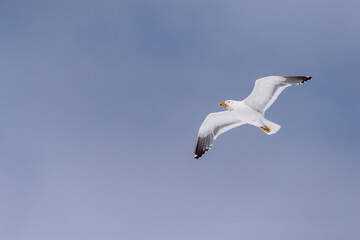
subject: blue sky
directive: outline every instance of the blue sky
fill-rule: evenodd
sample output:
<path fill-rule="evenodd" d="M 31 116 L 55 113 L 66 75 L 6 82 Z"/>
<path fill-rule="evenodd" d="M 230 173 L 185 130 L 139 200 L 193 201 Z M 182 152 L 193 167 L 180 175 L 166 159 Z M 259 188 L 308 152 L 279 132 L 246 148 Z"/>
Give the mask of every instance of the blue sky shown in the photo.
<path fill-rule="evenodd" d="M 76 239 L 176 240 L 221 239 L 275 240 L 284 239 L 360 239 L 360 189 L 359 88 L 360 33 L 358 29 L 359 1 L 202 1 L 129 0 L 117 1 L 0 1 L 0 53 L 1 76 L 0 99 L 0 238 L 9 240 Z M 210 112 L 223 111 L 217 103 L 229 99 L 242 100 L 251 92 L 255 79 L 269 75 L 312 75 L 313 80 L 303 85 L 286 89 L 267 113 L 267 119 L 283 126 L 277 134 L 270 136 L 251 126 L 242 126 L 219 137 L 212 150 L 199 160 L 194 160 L 193 153 L 197 132 L 202 121 Z"/>

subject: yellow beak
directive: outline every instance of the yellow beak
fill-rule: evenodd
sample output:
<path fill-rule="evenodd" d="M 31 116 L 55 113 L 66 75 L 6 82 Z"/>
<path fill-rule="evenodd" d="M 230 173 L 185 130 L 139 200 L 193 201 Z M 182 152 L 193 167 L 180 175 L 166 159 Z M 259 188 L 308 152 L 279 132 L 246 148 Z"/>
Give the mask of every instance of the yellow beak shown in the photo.
<path fill-rule="evenodd" d="M 218 104 L 220 105 L 218 106 L 222 106 L 226 107 L 226 103 L 222 102 Z"/>

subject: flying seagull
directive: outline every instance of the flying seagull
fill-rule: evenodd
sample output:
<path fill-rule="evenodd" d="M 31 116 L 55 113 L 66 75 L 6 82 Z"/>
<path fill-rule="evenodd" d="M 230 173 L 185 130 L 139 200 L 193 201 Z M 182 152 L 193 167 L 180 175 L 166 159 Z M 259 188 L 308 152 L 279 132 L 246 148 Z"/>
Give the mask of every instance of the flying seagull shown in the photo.
<path fill-rule="evenodd" d="M 264 115 L 266 110 L 272 105 L 282 91 L 287 87 L 293 85 L 300 85 L 312 78 L 311 76 L 268 76 L 256 80 L 254 88 L 250 95 L 242 101 L 228 100 L 218 105 L 223 106 L 228 110 L 220 112 L 210 113 L 203 122 L 199 130 L 195 146 L 195 153 L 194 157 L 197 159 L 201 157 L 205 152 L 211 149 L 214 140 L 219 136 L 227 131 L 244 124 L 249 124 L 259 128 L 269 135 L 276 133 L 280 128 L 281 126 L 266 119 Z"/>

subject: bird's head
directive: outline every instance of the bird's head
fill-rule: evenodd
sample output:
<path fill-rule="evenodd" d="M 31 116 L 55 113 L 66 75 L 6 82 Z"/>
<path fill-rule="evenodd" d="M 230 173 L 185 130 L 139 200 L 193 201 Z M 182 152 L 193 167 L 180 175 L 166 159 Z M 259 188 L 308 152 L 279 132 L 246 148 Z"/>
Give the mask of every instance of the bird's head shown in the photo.
<path fill-rule="evenodd" d="M 235 105 L 235 101 L 233 100 L 227 100 L 227 101 L 219 103 L 220 106 L 224 106 L 226 108 L 230 111 L 232 111 L 234 109 Z"/>

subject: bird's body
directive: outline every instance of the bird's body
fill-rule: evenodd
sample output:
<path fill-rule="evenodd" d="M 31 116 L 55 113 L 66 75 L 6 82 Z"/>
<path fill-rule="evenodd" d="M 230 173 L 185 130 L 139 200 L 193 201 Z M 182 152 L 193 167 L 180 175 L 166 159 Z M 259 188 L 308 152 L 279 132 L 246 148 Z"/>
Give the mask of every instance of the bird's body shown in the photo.
<path fill-rule="evenodd" d="M 247 105 L 245 101 L 236 101 L 232 100 L 234 103 L 235 108 L 232 110 L 232 114 L 245 124 L 249 124 L 258 127 L 262 127 L 266 126 L 271 130 L 265 131 L 265 132 L 270 135 L 276 132 L 280 129 L 280 126 L 276 124 L 278 127 L 272 125 L 275 123 L 272 123 L 268 120 L 265 118 L 264 114 L 260 112 L 255 110 L 251 107 Z"/>
<path fill-rule="evenodd" d="M 219 105 L 226 107 L 227 111 L 213 113 L 209 114 L 200 127 L 195 147 L 195 158 L 199 158 L 212 147 L 213 140 L 223 133 L 231 129 L 245 124 L 249 124 L 259 128 L 269 135 L 276 133 L 280 128 L 281 126 L 266 119 L 264 115 L 266 110 L 271 106 L 281 92 L 287 87 L 293 85 L 300 85 L 312 78 L 309 76 L 269 76 L 256 80 L 254 89 L 248 97 L 242 101 L 227 100 Z"/>
<path fill-rule="evenodd" d="M 257 111 L 250 107 L 243 101 L 235 101 L 233 100 L 234 110 L 232 110 L 232 114 L 233 114 L 241 121 L 247 124 L 250 124 L 259 127 L 261 123 L 264 118 L 263 114 Z"/>

